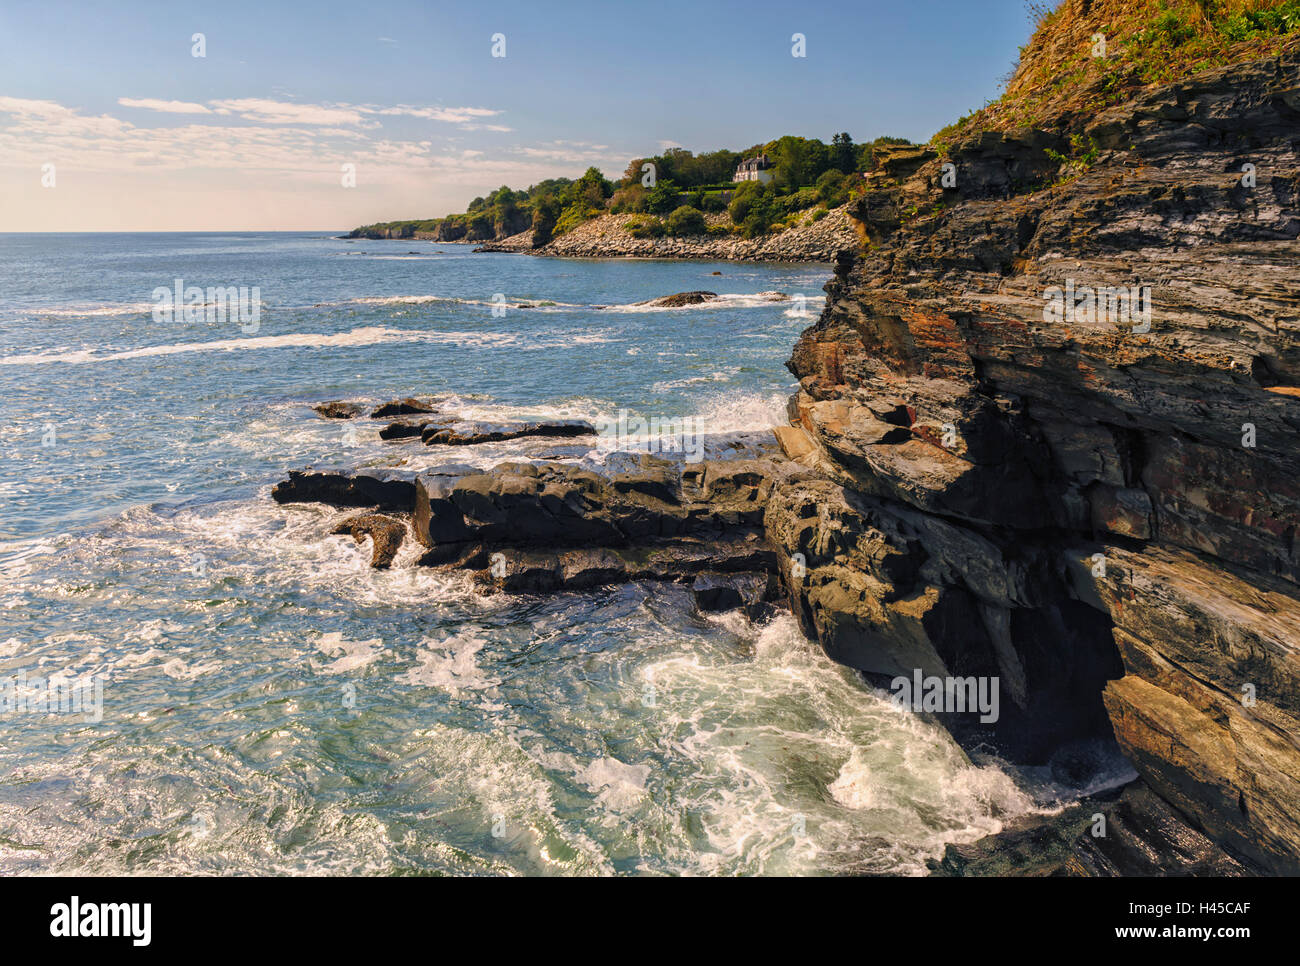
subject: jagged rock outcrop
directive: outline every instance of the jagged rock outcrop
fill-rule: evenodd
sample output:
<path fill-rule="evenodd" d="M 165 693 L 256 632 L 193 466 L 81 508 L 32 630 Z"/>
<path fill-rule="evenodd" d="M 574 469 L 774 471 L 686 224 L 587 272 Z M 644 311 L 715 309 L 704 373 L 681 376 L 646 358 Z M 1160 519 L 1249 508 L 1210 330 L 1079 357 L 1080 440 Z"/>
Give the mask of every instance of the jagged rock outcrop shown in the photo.
<path fill-rule="evenodd" d="M 608 582 L 660 575 L 675 558 L 679 575 L 707 571 L 775 571 L 775 558 L 762 535 L 763 514 L 779 465 L 769 460 L 727 460 L 689 465 L 643 455 L 625 472 L 600 473 L 571 465 L 503 463 L 487 472 L 441 467 L 416 477 L 415 536 L 428 549 L 423 562 L 485 569 L 500 555 L 495 579 L 504 590 L 551 590 L 590 583 L 590 575 L 574 582 L 577 571 L 608 569 Z M 586 554 L 564 557 L 565 551 L 601 549 L 601 560 Z"/>
<path fill-rule="evenodd" d="M 1300 562 L 1295 537 L 1300 514 L 1300 56 L 1295 51 L 1144 91 L 1126 103 L 1049 130 L 986 131 L 951 145 L 946 156 L 909 147 L 889 158 L 855 208 L 864 248 L 840 260 L 820 321 L 803 333 L 789 364 L 801 385 L 783 441 L 788 452 L 823 478 L 777 482 L 766 520 L 796 615 L 832 656 L 874 674 L 997 675 L 1008 719 L 992 737 L 1013 752 L 1040 761 L 1057 743 L 1112 734 L 1150 788 L 1213 841 L 1264 871 L 1300 873 Z M 1061 162 L 1072 134 L 1096 149 L 1087 161 Z"/>
<path fill-rule="evenodd" d="M 293 472 L 271 492 L 279 503 L 315 502 L 337 507 L 368 507 L 373 511 L 343 520 L 333 531 L 373 541 L 372 567 L 390 566 L 409 526 L 425 549 L 419 564 L 470 569 L 487 589 L 521 594 L 576 590 L 635 580 L 690 582 L 700 610 L 740 609 L 759 617 L 779 595 L 775 553 L 762 531 L 767 502 L 775 481 L 807 472 L 784 459 L 771 445 L 755 448 L 723 440 L 742 457 L 689 463 L 684 459 L 624 453 L 610 454 L 604 467 L 509 460 L 486 470 L 466 464 L 444 464 L 418 474 L 392 469 L 309 468 Z"/>
<path fill-rule="evenodd" d="M 384 570 L 391 565 L 406 536 L 407 528 L 406 522 L 398 517 L 375 513 L 363 513 L 346 519 L 336 526 L 332 532 L 336 535 L 351 535 L 358 544 L 369 538 L 372 544 L 371 567 Z"/>

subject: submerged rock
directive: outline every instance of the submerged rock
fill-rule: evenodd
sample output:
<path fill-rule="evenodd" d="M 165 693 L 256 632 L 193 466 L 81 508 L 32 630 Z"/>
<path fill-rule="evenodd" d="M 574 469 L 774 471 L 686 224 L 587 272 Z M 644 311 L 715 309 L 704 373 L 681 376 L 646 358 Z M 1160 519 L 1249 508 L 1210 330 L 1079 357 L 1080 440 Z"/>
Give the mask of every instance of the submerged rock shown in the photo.
<path fill-rule="evenodd" d="M 1026 876 L 1032 877 L 1199 876 L 1233 877 L 1258 874 L 1259 870 L 1238 860 L 1193 827 L 1139 781 L 1119 791 L 1087 798 L 1054 816 L 1033 816 L 1014 821 L 1008 829 L 969 844 L 948 845 L 942 858 L 927 863 L 933 877 Z M 1103 816 L 1104 828 L 1096 819 Z"/>
<path fill-rule="evenodd" d="M 343 401 L 331 401 L 313 405 L 313 410 L 323 417 L 331 419 L 352 419 L 364 413 L 366 408 L 358 403 Z"/>
<path fill-rule="evenodd" d="M 705 291 L 691 291 L 661 297 L 633 304 L 638 305 L 662 307 L 683 307 L 713 301 L 720 297 L 716 293 Z"/>

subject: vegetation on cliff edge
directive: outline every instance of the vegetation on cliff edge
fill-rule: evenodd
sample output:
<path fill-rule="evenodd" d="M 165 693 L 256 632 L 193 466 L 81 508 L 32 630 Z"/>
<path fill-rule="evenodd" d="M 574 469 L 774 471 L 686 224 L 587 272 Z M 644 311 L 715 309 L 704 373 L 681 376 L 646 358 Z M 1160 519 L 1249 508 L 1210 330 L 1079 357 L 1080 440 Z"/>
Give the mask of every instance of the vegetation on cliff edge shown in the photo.
<path fill-rule="evenodd" d="M 1167 83 L 1213 67 L 1265 57 L 1288 48 L 1300 47 L 1300 0 L 1064 0 L 1057 4 L 1033 0 L 1026 4 L 1037 28 L 1012 72 L 1003 96 L 937 133 L 930 143 L 940 149 L 985 130 L 1005 132 L 1024 127 L 1071 127 L 1071 119 L 1083 119 L 1132 97 L 1136 91 L 1148 85 Z"/>

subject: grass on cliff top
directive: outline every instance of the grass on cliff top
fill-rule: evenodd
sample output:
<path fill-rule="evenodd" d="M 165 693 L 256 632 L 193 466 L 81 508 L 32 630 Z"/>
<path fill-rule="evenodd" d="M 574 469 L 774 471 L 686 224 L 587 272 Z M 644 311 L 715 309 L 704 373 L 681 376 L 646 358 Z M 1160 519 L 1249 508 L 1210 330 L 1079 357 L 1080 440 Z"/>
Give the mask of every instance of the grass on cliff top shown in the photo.
<path fill-rule="evenodd" d="M 1008 131 L 1023 127 L 1045 127 L 1087 118 L 1105 108 L 1126 101 L 1145 86 L 1172 82 L 1211 68 L 1266 57 L 1290 48 L 1300 48 L 1300 0 L 1063 0 L 1058 5 L 1032 0 L 1026 5 L 1037 27 L 1012 73 L 1002 97 L 938 132 L 930 143 L 942 151 L 955 142 L 985 130 Z M 1104 56 L 1097 56 L 1096 34 L 1104 35 Z"/>

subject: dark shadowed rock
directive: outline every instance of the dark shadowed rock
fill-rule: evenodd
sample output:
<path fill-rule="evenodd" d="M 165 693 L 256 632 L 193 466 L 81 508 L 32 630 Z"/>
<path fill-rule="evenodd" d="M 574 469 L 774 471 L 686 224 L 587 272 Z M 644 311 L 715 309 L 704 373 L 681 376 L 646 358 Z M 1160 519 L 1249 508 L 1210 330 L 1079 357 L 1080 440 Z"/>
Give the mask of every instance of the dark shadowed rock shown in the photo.
<path fill-rule="evenodd" d="M 484 570 L 486 580 L 504 591 L 538 592 L 638 579 L 682 580 L 705 571 L 773 573 L 775 557 L 761 535 L 763 509 L 773 476 L 785 472 L 778 464 L 753 461 L 733 468 L 724 463 L 683 465 L 642 455 L 615 474 L 601 474 L 582 467 L 506 462 L 486 472 L 441 469 L 418 476 L 413 530 L 428 550 L 422 562 Z M 757 585 L 767 587 L 766 576 Z"/>
<path fill-rule="evenodd" d="M 406 534 L 407 526 L 404 519 L 381 514 L 369 513 L 353 516 L 343 521 L 330 532 L 334 534 L 350 534 L 359 544 L 369 537 L 372 541 L 372 552 L 371 567 L 379 569 L 388 568 L 391 564 L 402 544 Z"/>
<path fill-rule="evenodd" d="M 390 440 L 398 439 L 417 438 L 421 436 L 424 430 L 432 421 L 432 417 L 413 415 L 395 420 L 380 430 L 379 434 L 381 439 Z"/>
<path fill-rule="evenodd" d="M 272 497 L 279 503 L 315 502 L 342 507 L 374 507 L 387 510 L 410 511 L 415 502 L 415 473 L 385 469 L 309 468 L 301 471 L 290 471 L 289 479 L 278 484 L 272 489 Z"/>
<path fill-rule="evenodd" d="M 763 585 L 775 564 L 775 556 L 756 530 L 708 538 L 690 536 L 648 540 L 633 547 L 585 547 L 560 550 L 505 548 L 492 551 L 479 547 L 457 565 L 475 568 L 475 581 L 485 587 L 510 593 L 543 593 L 584 590 L 599 586 L 639 580 L 686 582 L 706 570 L 728 572 L 751 577 Z"/>
<path fill-rule="evenodd" d="M 505 422 L 459 421 L 450 423 L 432 422 L 422 427 L 421 438 L 426 445 L 470 445 L 531 437 L 576 437 L 596 434 L 595 426 L 580 420 L 536 422 Z"/>
<path fill-rule="evenodd" d="M 742 609 L 751 617 L 756 618 L 768 612 L 767 601 L 777 598 L 779 589 L 776 581 L 772 580 L 768 573 L 753 573 L 729 574 L 711 572 L 698 575 L 691 585 L 692 597 L 697 608 L 703 612 L 719 612 Z"/>

